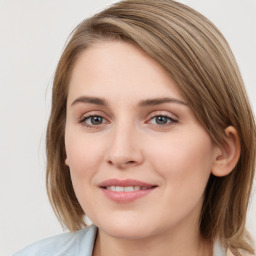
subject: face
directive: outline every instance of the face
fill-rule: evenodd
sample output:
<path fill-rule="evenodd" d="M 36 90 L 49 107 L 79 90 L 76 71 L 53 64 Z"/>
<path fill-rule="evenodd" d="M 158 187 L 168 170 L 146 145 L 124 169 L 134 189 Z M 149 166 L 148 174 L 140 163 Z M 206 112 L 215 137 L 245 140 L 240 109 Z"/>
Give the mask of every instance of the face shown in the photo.
<path fill-rule="evenodd" d="M 184 228 L 192 230 L 199 227 L 197 223 L 201 210 L 203 195 L 214 161 L 215 147 L 206 132 L 196 119 L 174 81 L 169 76 L 158 64 L 133 45 L 123 42 L 112 41 L 100 43 L 90 47 L 81 54 L 74 68 L 69 87 L 65 136 L 65 141 L 67 157 L 66 162 L 70 169 L 73 186 L 78 199 L 84 211 L 93 222 L 106 234 L 113 237 L 132 238 L 144 238 L 161 234 Z"/>

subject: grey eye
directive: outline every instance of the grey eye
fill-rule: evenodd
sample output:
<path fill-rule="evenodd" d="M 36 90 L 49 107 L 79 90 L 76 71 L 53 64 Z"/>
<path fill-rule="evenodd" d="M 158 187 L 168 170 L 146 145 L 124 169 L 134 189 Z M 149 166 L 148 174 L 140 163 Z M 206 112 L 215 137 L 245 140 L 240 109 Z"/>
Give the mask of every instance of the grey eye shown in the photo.
<path fill-rule="evenodd" d="M 105 119 L 99 116 L 93 116 L 86 118 L 86 120 L 85 121 L 89 120 L 87 121 L 92 125 L 99 125 L 103 123 L 103 119 Z"/>
<path fill-rule="evenodd" d="M 152 124 L 161 126 L 170 125 L 174 123 L 178 122 L 178 121 L 168 116 L 162 115 L 157 115 L 155 116 L 150 119 L 150 123 L 152 123 Z"/>
<path fill-rule="evenodd" d="M 156 116 L 155 118 L 156 124 L 162 125 L 167 124 L 169 120 L 167 119 L 171 119 L 170 118 L 163 116 Z"/>
<path fill-rule="evenodd" d="M 104 118 L 100 116 L 92 115 L 88 115 L 90 116 L 86 116 L 82 118 L 79 122 L 80 123 L 87 127 L 95 127 L 100 125 L 103 124 L 107 123 L 107 120 Z"/>

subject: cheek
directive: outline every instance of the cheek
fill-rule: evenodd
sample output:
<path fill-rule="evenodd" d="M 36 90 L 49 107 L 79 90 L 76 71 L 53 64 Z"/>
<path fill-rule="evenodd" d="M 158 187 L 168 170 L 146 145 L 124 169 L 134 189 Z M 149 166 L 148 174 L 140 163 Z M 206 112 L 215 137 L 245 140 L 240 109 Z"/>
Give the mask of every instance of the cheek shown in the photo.
<path fill-rule="evenodd" d="M 96 203 L 89 199 L 93 198 L 92 193 L 95 193 L 90 189 L 94 188 L 93 184 L 93 178 L 99 169 L 102 162 L 103 151 L 101 147 L 98 146 L 97 140 L 92 140 L 92 135 L 91 137 L 72 134 L 70 136 L 67 132 L 65 139 L 67 158 L 71 176 L 73 187 L 78 200 L 85 213 L 96 207 Z"/>
<path fill-rule="evenodd" d="M 198 133 L 194 133 L 184 134 L 180 134 L 180 136 L 175 136 L 171 137 L 167 140 L 160 141 L 160 143 L 150 143 L 154 145 L 148 153 L 149 155 L 148 159 L 150 159 L 152 164 L 157 172 L 169 183 L 174 187 L 178 188 L 181 186 L 197 188 L 196 186 L 202 187 L 204 188 L 211 172 L 212 160 L 212 151 L 213 149 L 211 141 L 209 137 L 206 133 Z"/>
<path fill-rule="evenodd" d="M 92 137 L 88 136 L 80 136 L 82 135 L 77 136 L 74 134 L 69 135 L 68 131 L 66 134 L 65 140 L 67 157 L 67 161 L 70 168 L 71 173 L 74 178 L 76 177 L 80 179 L 83 178 L 89 178 L 91 174 L 97 170 L 99 165 L 102 160 L 103 152 L 100 151 L 102 147 L 98 147 L 97 140 L 92 140 Z"/>
<path fill-rule="evenodd" d="M 166 212 L 171 215 L 175 219 L 179 219 L 189 215 L 193 216 L 193 211 L 196 215 L 199 215 L 201 210 L 204 192 L 211 172 L 212 160 L 212 147 L 210 139 L 206 136 L 200 139 L 193 137 L 187 137 L 183 136 L 182 139 L 171 139 L 162 144 L 162 146 L 156 146 L 149 156 L 148 158 L 151 160 L 151 164 L 156 172 L 162 177 L 163 187 L 161 198 L 165 206 L 168 205 Z"/>

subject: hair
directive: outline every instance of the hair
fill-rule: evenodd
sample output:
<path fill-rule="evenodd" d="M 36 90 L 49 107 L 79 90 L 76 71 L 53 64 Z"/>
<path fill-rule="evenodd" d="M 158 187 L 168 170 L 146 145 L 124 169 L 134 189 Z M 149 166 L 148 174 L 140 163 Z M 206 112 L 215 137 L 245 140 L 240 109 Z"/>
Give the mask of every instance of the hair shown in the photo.
<path fill-rule="evenodd" d="M 204 16 L 187 6 L 171 0 L 127 0 L 115 4 L 95 15 L 83 21 L 77 26 L 65 48 L 57 67 L 53 84 L 51 113 L 48 125 L 46 140 L 47 162 L 47 189 L 49 198 L 56 215 L 62 224 L 72 231 L 78 230 L 86 226 L 84 219 L 85 215 L 76 197 L 72 184 L 69 170 L 65 163 L 66 156 L 64 139 L 66 116 L 66 106 L 69 82 L 75 63 L 81 53 L 98 42 L 109 40 L 120 40 L 136 45 L 165 69 L 178 86 L 180 91 L 186 99 L 189 106 L 214 143 L 221 145 L 225 144 L 225 128 L 229 126 L 235 127 L 239 135 L 241 146 L 241 153 L 238 163 L 231 173 L 224 177 L 218 177 L 211 175 L 206 187 L 199 226 L 201 234 L 204 238 L 212 240 L 218 239 L 236 255 L 241 255 L 241 251 L 253 253 L 250 237 L 245 227 L 246 216 L 255 170 L 256 148 L 256 131 L 254 118 L 236 61 L 228 44 L 217 28 Z"/>

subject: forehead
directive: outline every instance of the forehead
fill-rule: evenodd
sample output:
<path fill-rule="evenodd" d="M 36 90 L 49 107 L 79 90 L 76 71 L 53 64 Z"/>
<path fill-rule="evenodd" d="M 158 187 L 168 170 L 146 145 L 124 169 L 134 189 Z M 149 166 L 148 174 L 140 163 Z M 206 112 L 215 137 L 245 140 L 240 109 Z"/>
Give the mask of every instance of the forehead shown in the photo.
<path fill-rule="evenodd" d="M 69 88 L 68 100 L 73 99 L 83 94 L 91 96 L 108 97 L 114 98 L 117 97 L 125 99 L 134 100 L 138 97 L 162 97 L 168 95 L 176 98 L 183 99 L 177 86 L 166 71 L 155 61 L 140 49 L 132 44 L 121 41 L 108 41 L 98 43 L 86 49 L 79 57 L 74 67 L 71 77 Z"/>

